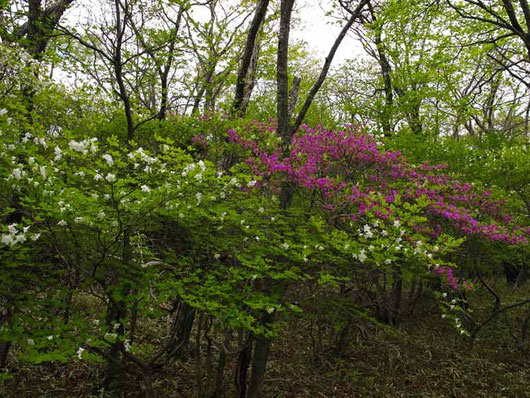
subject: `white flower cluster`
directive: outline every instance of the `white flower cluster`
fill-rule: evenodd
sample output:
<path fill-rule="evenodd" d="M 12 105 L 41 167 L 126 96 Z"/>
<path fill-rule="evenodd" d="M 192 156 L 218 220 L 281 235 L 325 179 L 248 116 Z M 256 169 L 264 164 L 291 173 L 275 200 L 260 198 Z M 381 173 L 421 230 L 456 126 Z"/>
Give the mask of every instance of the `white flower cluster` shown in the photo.
<path fill-rule="evenodd" d="M 108 164 L 111 168 L 114 164 L 114 161 L 112 155 L 108 154 L 104 154 L 102 157 Z"/>
<path fill-rule="evenodd" d="M 353 253 L 352 256 L 354 259 L 358 259 L 361 263 L 365 263 L 364 262 L 367 258 L 367 256 L 365 252 L 365 249 L 362 249 L 358 252 L 360 253 Z"/>
<path fill-rule="evenodd" d="M 89 138 L 91 139 L 86 139 L 82 141 L 79 141 L 71 140 L 68 145 L 69 145 L 69 149 L 78 152 L 82 153 L 84 155 L 88 154 L 89 151 L 95 154 L 97 150 L 96 143 L 99 140 L 96 138 Z"/>
<path fill-rule="evenodd" d="M 181 174 L 184 178 L 186 176 L 191 172 L 197 170 L 197 172 L 194 177 L 198 182 L 202 181 L 202 174 L 206 169 L 206 165 L 201 159 L 197 164 L 193 163 L 188 164 L 184 169 Z"/>
<path fill-rule="evenodd" d="M 29 226 L 23 227 L 20 231 L 17 227 L 17 224 L 12 224 L 8 226 L 8 234 L 2 234 L 1 238 L 1 242 L 5 245 L 11 247 L 17 244 L 25 242 L 27 238 L 26 234 L 30 227 Z M 30 239 L 34 241 L 40 237 L 40 233 L 30 235 Z"/>
<path fill-rule="evenodd" d="M 141 147 L 136 150 L 132 152 L 129 153 L 128 156 L 131 159 L 138 159 L 148 165 L 153 165 L 159 160 L 155 157 L 153 157 L 149 156 Z"/>

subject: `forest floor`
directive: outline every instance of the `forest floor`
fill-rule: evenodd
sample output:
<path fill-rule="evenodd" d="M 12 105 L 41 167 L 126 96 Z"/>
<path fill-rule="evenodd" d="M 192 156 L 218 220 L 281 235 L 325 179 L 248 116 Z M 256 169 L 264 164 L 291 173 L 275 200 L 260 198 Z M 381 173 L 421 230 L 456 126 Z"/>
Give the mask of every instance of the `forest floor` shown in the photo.
<path fill-rule="evenodd" d="M 338 357 L 331 348 L 331 339 L 317 354 L 311 343 L 313 333 L 307 324 L 305 328 L 300 318 L 297 324 L 286 325 L 281 336 L 272 347 L 272 355 L 263 389 L 262 397 L 313 397 L 317 398 L 350 397 L 530 397 L 530 343 L 521 341 L 520 321 L 529 310 L 500 316 L 481 331 L 475 345 L 470 349 L 469 340 L 458 333 L 448 321 L 441 318 L 436 307 L 425 305 L 412 317 L 392 328 L 361 320 L 354 325 L 348 348 L 342 357 Z M 0 382 L 0 398 L 65 397 L 106 397 L 110 395 L 96 394 L 94 387 L 104 371 L 104 365 L 84 362 L 67 365 L 57 364 L 23 365 L 13 358 L 10 366 L 11 380 Z M 193 361 L 175 363 L 173 368 L 164 370 L 152 383 L 157 397 L 194 397 Z M 470 300 L 476 319 L 485 319 L 492 306 L 491 296 L 483 289 L 474 293 Z M 514 302 L 528 294 L 528 285 L 517 289 L 504 287 L 505 303 Z M 142 397 L 140 389 L 135 381 L 124 379 L 122 397 Z M 236 397 L 233 385 L 227 381 L 226 397 Z"/>

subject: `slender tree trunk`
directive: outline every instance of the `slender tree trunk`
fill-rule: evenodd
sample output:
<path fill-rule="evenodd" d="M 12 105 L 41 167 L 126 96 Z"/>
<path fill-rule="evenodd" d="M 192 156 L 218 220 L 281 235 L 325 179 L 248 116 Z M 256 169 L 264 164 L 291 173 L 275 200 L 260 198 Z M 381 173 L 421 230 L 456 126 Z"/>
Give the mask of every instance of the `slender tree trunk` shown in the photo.
<path fill-rule="evenodd" d="M 247 398 L 255 398 L 259 396 L 259 391 L 265 375 L 271 343 L 272 343 L 271 339 L 263 336 L 257 336 L 255 339 L 253 360 L 252 363 L 252 369 Z M 261 322 L 266 325 L 274 322 L 273 314 L 266 314 Z"/>
<path fill-rule="evenodd" d="M 237 116 L 244 116 L 246 109 L 245 98 L 250 98 L 248 91 L 253 85 L 248 81 L 252 79 L 252 63 L 257 61 L 258 45 L 257 47 L 258 40 L 257 40 L 260 27 L 265 19 L 269 2 L 269 0 L 259 0 L 257 4 L 255 14 L 250 26 L 237 78 L 234 101 L 232 106 L 231 113 Z"/>
<path fill-rule="evenodd" d="M 244 116 L 246 114 L 250 101 L 251 97 L 256 81 L 256 76 L 257 64 L 259 57 L 260 47 L 260 43 L 256 41 L 256 44 L 252 58 L 249 68 L 246 80 L 246 85 L 244 91 L 244 95 L 241 106 L 241 116 Z"/>
<path fill-rule="evenodd" d="M 253 343 L 252 335 L 249 331 L 248 337 L 244 340 L 240 338 L 240 350 L 238 358 L 236 371 L 235 376 L 235 383 L 238 393 L 239 398 L 247 398 L 247 386 L 248 370 L 251 362 Z"/>
<path fill-rule="evenodd" d="M 223 346 L 219 354 L 219 358 L 218 362 L 216 378 L 215 385 L 215 389 L 212 394 L 212 398 L 214 398 L 222 396 L 223 390 L 224 371 L 225 371 L 227 356 L 228 354 L 226 350 L 228 345 L 229 345 L 232 337 L 232 330 L 228 329 L 225 335 L 223 342 Z"/>
<path fill-rule="evenodd" d="M 292 135 L 290 129 L 290 122 L 288 113 L 289 99 L 288 76 L 287 68 L 288 64 L 288 50 L 290 29 L 291 15 L 295 0 L 281 0 L 281 8 L 280 23 L 278 40 L 277 63 L 277 111 L 278 125 L 277 130 L 278 134 L 282 139 L 284 149 L 290 145 Z"/>
<path fill-rule="evenodd" d="M 403 282 L 401 268 L 395 265 L 393 272 L 393 283 L 391 292 L 390 297 L 390 321 L 395 324 L 400 320 L 401 310 L 401 303 L 403 286 Z"/>

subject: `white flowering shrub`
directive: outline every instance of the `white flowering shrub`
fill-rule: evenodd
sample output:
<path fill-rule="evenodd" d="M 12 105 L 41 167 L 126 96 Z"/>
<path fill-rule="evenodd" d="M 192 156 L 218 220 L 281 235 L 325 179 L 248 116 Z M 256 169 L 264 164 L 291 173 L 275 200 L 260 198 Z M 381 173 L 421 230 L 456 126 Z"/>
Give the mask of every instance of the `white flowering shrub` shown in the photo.
<path fill-rule="evenodd" d="M 0 269 L 2 306 L 12 315 L 2 321 L 0 339 L 22 349 L 19 353 L 32 362 L 86 360 L 104 357 L 111 347 L 142 357 L 166 355 L 158 336 L 142 336 L 136 325 L 140 322 L 160 322 L 168 316 L 167 309 L 179 303 L 215 319 L 217 327 L 248 331 L 260 335 L 273 335 L 279 326 L 260 323 L 262 315 L 297 310 L 294 304 L 284 305 L 282 291 L 264 293 L 261 281 L 272 279 L 279 281 L 301 280 L 305 277 L 300 267 L 304 262 L 300 249 L 307 236 L 292 228 L 294 213 L 287 219 L 281 214 L 276 193 L 257 194 L 254 190 L 257 181 L 234 169 L 230 173 L 222 172 L 216 164 L 192 156 L 194 152 L 171 139 L 158 138 L 156 152 L 134 143 L 126 146 L 117 138 L 81 137 L 56 125 L 45 130 L 16 128 L 9 120 L 10 112 L 5 112 L 0 118 L 0 171 L 2 231 L 0 249 L 2 263 L 8 265 Z M 139 338 L 152 344 L 135 345 L 133 341 Z M 85 305 L 87 300 L 98 304 Z"/>

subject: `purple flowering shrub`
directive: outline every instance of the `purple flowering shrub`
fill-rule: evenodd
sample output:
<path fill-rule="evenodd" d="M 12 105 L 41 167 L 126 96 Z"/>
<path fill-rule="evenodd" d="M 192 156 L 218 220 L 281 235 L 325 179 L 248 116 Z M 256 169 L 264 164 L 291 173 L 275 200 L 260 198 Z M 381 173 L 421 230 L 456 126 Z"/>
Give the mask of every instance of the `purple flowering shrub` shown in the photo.
<path fill-rule="evenodd" d="M 261 178 L 260 186 L 280 176 L 298 187 L 317 192 L 322 206 L 339 219 L 357 220 L 370 211 L 383 222 L 392 218 L 391 205 L 399 201 L 414 202 L 421 198 L 425 203 L 424 215 L 428 221 L 427 225 L 417 225 L 423 232 L 435 237 L 448 229 L 463 236 L 475 235 L 490 241 L 500 241 L 512 244 L 527 244 L 530 228 L 518 225 L 504 207 L 505 201 L 491 199 L 492 191 L 479 191 L 470 183 L 461 181 L 443 172 L 447 165 L 411 164 L 400 151 L 386 151 L 373 137 L 356 127 L 350 127 L 342 131 L 330 131 L 320 127 L 313 129 L 306 125 L 294 137 L 288 156 L 282 156 L 281 145 L 261 145 L 262 142 L 271 142 L 270 137 L 275 130 L 274 124 L 256 123 L 252 130 L 259 137 L 252 141 L 232 130 L 228 132 L 230 140 L 251 151 L 246 163 L 252 166 L 252 171 Z M 279 190 L 279 184 L 273 185 L 273 189 Z"/>

